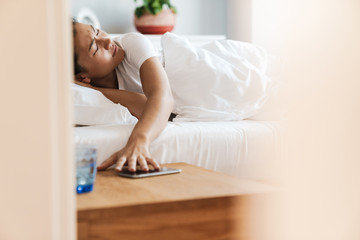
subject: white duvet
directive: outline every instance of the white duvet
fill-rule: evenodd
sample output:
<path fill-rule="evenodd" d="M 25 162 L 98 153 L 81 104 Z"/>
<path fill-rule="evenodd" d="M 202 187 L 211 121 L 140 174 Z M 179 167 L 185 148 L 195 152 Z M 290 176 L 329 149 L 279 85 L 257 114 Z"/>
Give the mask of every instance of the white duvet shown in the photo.
<path fill-rule="evenodd" d="M 267 61 L 267 56 L 264 50 L 252 44 L 236 41 L 227 40 L 213 41 L 198 47 L 194 46 L 186 39 L 170 33 L 166 33 L 162 38 L 162 45 L 165 62 L 165 70 L 168 75 L 175 102 L 174 112 L 179 115 L 173 121 L 207 121 L 230 120 L 240 120 L 248 118 L 258 113 L 261 108 L 264 104 L 267 98 L 270 81 L 266 75 Z"/>

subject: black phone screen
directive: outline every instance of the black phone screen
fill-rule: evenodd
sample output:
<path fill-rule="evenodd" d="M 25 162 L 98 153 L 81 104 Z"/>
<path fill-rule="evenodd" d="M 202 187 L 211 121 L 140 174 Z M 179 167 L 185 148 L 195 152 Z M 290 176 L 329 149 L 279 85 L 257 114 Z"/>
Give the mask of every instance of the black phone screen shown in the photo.
<path fill-rule="evenodd" d="M 181 169 L 177 169 L 165 167 L 162 167 L 158 170 L 150 170 L 147 172 L 142 171 L 140 170 L 136 170 L 136 172 L 131 172 L 126 169 L 118 173 L 119 176 L 131 178 L 140 178 L 156 176 L 164 175 L 169 174 L 180 173 L 181 171 Z"/>

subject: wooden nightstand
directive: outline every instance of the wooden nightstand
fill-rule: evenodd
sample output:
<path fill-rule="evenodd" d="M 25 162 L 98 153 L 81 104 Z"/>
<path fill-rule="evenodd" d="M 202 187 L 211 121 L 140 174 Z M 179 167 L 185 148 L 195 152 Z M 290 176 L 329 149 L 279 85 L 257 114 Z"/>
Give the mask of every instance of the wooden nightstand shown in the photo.
<path fill-rule="evenodd" d="M 267 233 L 264 220 L 269 213 L 272 201 L 276 195 L 274 187 L 253 181 L 243 180 L 219 173 L 183 163 L 167 164 L 165 166 L 182 169 L 182 173 L 141 179 L 128 179 L 117 176 L 113 169 L 98 173 L 93 192 L 77 196 L 77 205 L 78 239 L 123 239 L 127 240 L 138 239 L 152 239 L 156 240 L 169 239 L 254 239 Z"/>

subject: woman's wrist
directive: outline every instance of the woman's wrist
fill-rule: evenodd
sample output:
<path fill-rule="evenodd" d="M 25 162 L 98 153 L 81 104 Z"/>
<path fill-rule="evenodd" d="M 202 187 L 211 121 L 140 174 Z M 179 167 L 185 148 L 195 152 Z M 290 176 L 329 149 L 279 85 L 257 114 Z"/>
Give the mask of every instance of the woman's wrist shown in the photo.
<path fill-rule="evenodd" d="M 148 146 L 150 145 L 150 141 L 148 136 L 146 134 L 142 133 L 136 133 L 132 132 L 134 133 L 129 137 L 128 142 L 128 144 L 140 144 Z"/>

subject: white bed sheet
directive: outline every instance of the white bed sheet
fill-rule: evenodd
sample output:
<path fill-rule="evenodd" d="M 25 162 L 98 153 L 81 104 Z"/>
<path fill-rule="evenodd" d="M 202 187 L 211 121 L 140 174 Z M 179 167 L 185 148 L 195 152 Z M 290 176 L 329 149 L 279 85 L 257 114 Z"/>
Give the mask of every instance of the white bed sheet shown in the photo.
<path fill-rule="evenodd" d="M 275 122 L 271 122 L 247 120 L 241 121 L 213 122 L 169 122 L 167 126 L 161 134 L 152 144 L 150 150 L 152 157 L 161 164 L 165 163 L 184 162 L 209 169 L 226 173 L 239 177 L 261 180 L 267 180 L 275 178 L 277 163 L 279 157 L 280 135 L 279 124 Z M 104 126 L 76 127 L 74 131 L 75 144 L 94 144 L 97 148 L 97 161 L 98 165 L 116 151 L 121 149 L 125 145 L 127 140 L 133 129 L 134 125 L 108 125 Z"/>

